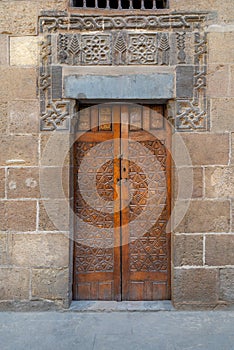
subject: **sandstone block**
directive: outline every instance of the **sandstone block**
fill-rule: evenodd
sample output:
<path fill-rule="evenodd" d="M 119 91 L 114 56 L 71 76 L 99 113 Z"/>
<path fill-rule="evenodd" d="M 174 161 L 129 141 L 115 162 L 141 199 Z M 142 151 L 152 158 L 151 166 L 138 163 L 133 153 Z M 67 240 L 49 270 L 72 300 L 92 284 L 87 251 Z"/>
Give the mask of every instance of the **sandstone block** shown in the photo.
<path fill-rule="evenodd" d="M 225 98 L 229 96 L 229 77 L 230 75 L 229 70 L 229 66 L 224 64 L 219 64 L 215 65 L 213 64 L 208 66 L 207 85 L 207 96 L 211 98 L 219 98 L 221 97 Z"/>
<path fill-rule="evenodd" d="M 231 65 L 230 68 L 230 78 L 229 82 L 230 84 L 230 88 L 229 86 L 230 91 L 229 93 L 231 97 L 234 97 L 234 65 Z"/>
<path fill-rule="evenodd" d="M 179 225 L 175 229 L 176 232 L 187 233 L 218 232 L 228 232 L 230 228 L 230 204 L 228 200 L 219 201 L 211 200 L 207 200 L 201 201 L 193 200 L 195 201 L 190 201 L 188 209 L 185 215 Z M 177 223 L 178 218 L 181 214 L 180 210 L 180 206 L 178 203 L 178 208 L 175 209 L 176 213 L 175 214 Z"/>
<path fill-rule="evenodd" d="M 0 198 L 4 198 L 5 196 L 5 169 L 0 169 Z"/>
<path fill-rule="evenodd" d="M 35 68 L 28 68 L 10 67 L 2 66 L 0 69 L 0 75 L 5 77 L 1 80 L 0 91 L 0 99 L 7 101 L 18 99 L 37 99 L 37 73 Z"/>
<path fill-rule="evenodd" d="M 7 132 L 8 125 L 8 121 L 7 106 L 7 102 L 0 102 L 0 134 L 3 134 Z"/>
<path fill-rule="evenodd" d="M 38 137 L 31 135 L 11 135 L 7 136 L 2 134 L 0 137 L 0 165 L 29 165 L 33 166 L 38 164 Z"/>
<path fill-rule="evenodd" d="M 6 218 L 6 226 L 9 231 L 19 231 L 17 232 L 35 231 L 36 229 L 36 201 L 7 201 L 5 202 Z"/>
<path fill-rule="evenodd" d="M 20 300 L 29 299 L 29 292 L 30 274 L 29 270 L 25 269 L 9 268 L 0 268 L 0 299 L 3 300 Z"/>
<path fill-rule="evenodd" d="M 10 40 L 10 65 L 15 66 L 27 66 L 29 65 L 34 66 L 38 65 L 38 56 L 39 48 L 38 37 L 30 36 L 25 36 L 23 37 L 11 37 Z"/>
<path fill-rule="evenodd" d="M 63 198 L 68 198 L 69 196 L 69 168 L 67 167 L 41 167 L 40 170 L 40 185 L 41 197 L 44 198 L 50 199 Z"/>
<path fill-rule="evenodd" d="M 57 267 L 69 267 L 69 246 L 70 242 L 68 237 L 63 234 L 51 233 L 53 234 L 16 234 L 12 235 L 12 239 L 9 250 L 10 250 L 12 264 L 19 266 L 29 266 L 37 268 L 42 267 L 46 267 L 50 268 Z"/>
<path fill-rule="evenodd" d="M 194 268 L 196 269 L 175 269 L 174 274 L 174 303 L 177 304 L 194 304 L 211 306 L 216 304 L 218 300 L 218 270 L 214 269 Z"/>
<path fill-rule="evenodd" d="M 208 55 L 209 63 L 213 63 L 226 64 L 234 63 L 234 31 L 232 32 L 213 32 L 209 33 L 208 38 L 208 42 L 209 48 Z"/>
<path fill-rule="evenodd" d="M 35 35 L 37 32 L 37 23 L 38 7 L 37 2 L 27 1 L 0 1 L 0 16 L 1 20 L 0 27 L 0 33 L 18 35 Z"/>
<path fill-rule="evenodd" d="M 20 101 L 16 100 L 18 101 L 12 101 L 9 106 L 9 129 L 11 133 L 37 133 L 39 130 L 39 104 L 37 100 L 33 101 L 27 100 Z"/>
<path fill-rule="evenodd" d="M 194 0 L 186 0 L 188 1 L 180 0 L 170 0 L 170 9 L 178 11 L 185 10 L 183 11 L 188 11 L 188 9 L 191 11 L 197 11 L 198 9 L 201 11 L 212 11 L 210 10 L 217 12 L 218 20 L 222 25 L 224 23 L 222 22 L 229 23 L 233 23 L 234 14 L 233 1 L 231 0 L 225 0 L 225 7 L 223 3 L 218 0 L 207 0 L 205 1 L 201 0 L 197 0 L 195 3 Z"/>
<path fill-rule="evenodd" d="M 203 239 L 202 235 L 195 235 L 197 236 L 189 235 L 175 235 L 173 241 L 173 245 L 174 265 L 177 266 L 182 266 L 186 265 L 195 266 L 202 266 L 203 262 Z"/>
<path fill-rule="evenodd" d="M 54 199 L 56 200 L 44 200 L 39 202 L 39 230 L 42 231 L 69 231 L 69 227 L 70 209 L 69 202 L 65 200 L 60 200 Z"/>
<path fill-rule="evenodd" d="M 8 173 L 7 194 L 8 198 L 38 198 L 40 193 L 39 184 L 39 172 L 38 168 L 33 168 L 28 167 L 24 168 L 10 168 L 8 169 Z"/>
<path fill-rule="evenodd" d="M 8 36 L 6 35 L 0 35 L 0 65 L 7 65 L 8 63 Z"/>
<path fill-rule="evenodd" d="M 184 142 L 191 159 L 193 165 L 227 165 L 229 160 L 229 134 L 210 134 L 198 133 L 194 134 L 188 133 L 183 133 L 181 136 Z M 184 160 L 184 157 L 181 151 L 181 147 L 176 145 L 180 143 L 176 138 L 173 146 L 175 150 L 175 156 L 176 164 L 183 165 L 188 165 L 187 160 Z"/>
<path fill-rule="evenodd" d="M 214 266 L 218 266 L 233 265 L 234 267 L 234 237 L 233 233 L 228 235 L 210 235 L 206 237 L 206 242 L 205 261 L 207 265 Z"/>
<path fill-rule="evenodd" d="M 32 299 L 38 298 L 49 299 L 66 299 L 69 291 L 69 269 L 59 268 L 61 269 L 32 269 Z"/>
<path fill-rule="evenodd" d="M 57 133 L 50 132 L 42 134 L 41 135 L 41 152 L 40 156 L 42 160 L 42 165 L 45 166 L 65 166 L 70 164 L 70 135 L 67 133 Z"/>
<path fill-rule="evenodd" d="M 175 187 L 174 192 L 174 196 L 176 199 L 178 195 L 180 199 L 198 198 L 203 196 L 203 169 L 201 168 L 180 168 L 178 169 L 177 170 L 177 176 L 175 176 L 175 181 L 174 185 Z"/>
<path fill-rule="evenodd" d="M 230 197 L 234 197 L 234 167 L 212 167 L 210 168 L 206 168 L 205 171 L 205 182 L 206 186 L 205 191 L 205 196 L 211 198 Z"/>
<path fill-rule="evenodd" d="M 211 106 L 211 130 L 215 132 L 230 131 L 234 131 L 234 98 L 221 98 L 217 99 L 212 99 Z"/>
<path fill-rule="evenodd" d="M 220 294 L 219 296 L 220 300 L 228 301 L 229 302 L 233 302 L 234 300 L 234 287 L 233 289 L 234 283 L 234 268 L 222 268 L 224 269 L 220 269 Z"/>
<path fill-rule="evenodd" d="M 0 265 L 3 265 L 7 264 L 8 260 L 8 234 L 4 233 L 0 233 Z"/>

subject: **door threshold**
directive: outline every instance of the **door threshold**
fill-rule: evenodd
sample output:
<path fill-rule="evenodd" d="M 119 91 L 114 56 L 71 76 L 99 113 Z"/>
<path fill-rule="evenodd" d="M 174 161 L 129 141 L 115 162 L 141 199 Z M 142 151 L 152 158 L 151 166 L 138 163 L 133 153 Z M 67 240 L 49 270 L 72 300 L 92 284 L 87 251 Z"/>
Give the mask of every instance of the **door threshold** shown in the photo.
<path fill-rule="evenodd" d="M 175 310 L 170 300 L 156 301 L 124 301 L 120 302 L 114 301 L 88 301 L 72 301 L 70 306 L 69 311 L 80 312 L 127 312 L 125 311 L 132 312 L 146 312 L 167 311 L 171 311 Z"/>

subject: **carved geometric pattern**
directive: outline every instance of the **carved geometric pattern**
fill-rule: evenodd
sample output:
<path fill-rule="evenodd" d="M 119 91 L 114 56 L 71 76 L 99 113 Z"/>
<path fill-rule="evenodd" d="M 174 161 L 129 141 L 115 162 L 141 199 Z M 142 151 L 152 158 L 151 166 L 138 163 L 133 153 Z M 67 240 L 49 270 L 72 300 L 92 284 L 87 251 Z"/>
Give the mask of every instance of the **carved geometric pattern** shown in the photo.
<path fill-rule="evenodd" d="M 82 62 L 85 64 L 90 65 L 88 64 L 97 65 L 106 65 L 110 64 L 111 60 L 110 53 L 110 36 L 108 35 L 84 35 L 82 38 Z"/>
<path fill-rule="evenodd" d="M 43 35 L 41 49 L 39 77 L 38 81 L 40 97 L 40 107 L 42 120 L 41 125 L 42 130 L 67 129 L 70 125 L 70 106 L 69 101 L 64 101 L 61 94 L 53 94 L 55 85 L 59 87 L 59 81 L 54 83 L 57 73 L 54 69 L 54 65 L 58 64 L 77 65 L 150 65 L 190 64 L 193 56 L 194 74 L 193 98 L 176 98 L 176 114 L 173 121 L 177 131 L 205 131 L 209 129 L 208 105 L 206 94 L 207 55 L 207 40 L 204 32 L 208 13 L 180 13 L 174 14 L 132 15 L 94 16 L 72 14 L 68 17 L 66 13 L 62 14 L 54 12 L 46 14 L 39 19 L 40 31 Z M 51 32 L 54 38 L 58 40 L 51 41 Z M 194 43 L 190 40 L 194 36 Z"/>
<path fill-rule="evenodd" d="M 128 47 L 129 53 L 128 55 L 129 59 L 129 64 L 156 64 L 156 35 L 147 35 L 149 34 L 142 35 L 144 34 L 140 35 L 134 34 L 136 35 L 130 35 L 129 44 L 129 49 Z"/>
<path fill-rule="evenodd" d="M 176 34 L 177 38 L 177 42 L 178 54 L 177 56 L 179 65 L 180 64 L 185 64 L 186 62 L 185 44 L 185 39 L 186 33 L 184 32 L 178 32 Z"/>
<path fill-rule="evenodd" d="M 198 130 L 202 131 L 208 130 L 209 126 L 208 110 L 206 92 L 206 82 L 207 60 L 207 37 L 206 33 L 198 33 L 198 32 L 194 34 L 194 61 L 195 71 L 194 78 L 193 95 L 193 99 L 189 100 L 183 100 L 181 99 L 177 100 L 177 106 L 176 127 L 178 130 L 185 131 L 189 131 Z"/>
<path fill-rule="evenodd" d="M 69 30 L 73 31 L 74 30 L 85 31 L 110 30 L 115 29 L 119 30 L 126 29 L 132 29 L 137 30 L 142 29 L 146 30 L 169 29 L 176 29 L 180 28 L 190 30 L 195 28 L 199 25 L 203 25 L 207 17 L 207 13 L 201 13 L 195 14 L 191 13 L 183 14 L 179 13 L 175 14 L 153 15 L 148 16 L 146 15 L 134 15 L 118 16 L 114 15 L 110 16 L 91 15 L 93 16 L 85 15 L 76 15 L 74 14 L 69 17 L 65 16 L 51 16 L 51 15 L 40 18 L 40 32 L 55 32 L 60 29 L 68 31 Z"/>
<path fill-rule="evenodd" d="M 148 271 L 152 272 L 157 271 L 166 271 L 167 269 L 169 256 L 168 255 L 168 236 L 165 229 L 169 215 L 168 209 L 163 202 L 161 213 L 156 223 L 153 223 L 151 228 L 142 236 L 138 237 L 137 228 L 131 229 L 130 225 L 130 243 L 129 247 L 130 251 L 130 271 Z M 144 141 L 138 142 L 143 146 L 149 149 L 152 154 L 154 154 L 161 165 L 161 171 L 154 171 L 154 167 L 147 169 L 147 178 L 141 169 L 144 165 L 145 157 L 139 157 L 137 163 L 137 167 L 133 164 L 129 166 L 129 177 L 137 190 L 133 193 L 133 197 L 129 205 L 130 213 L 130 218 L 140 214 L 146 204 L 148 192 L 147 189 L 150 188 L 150 182 L 157 183 L 157 185 L 161 190 L 166 192 L 165 183 L 162 179 L 166 176 L 166 162 L 167 154 L 166 149 L 162 142 L 158 140 L 153 141 Z M 139 227 L 146 227 L 147 224 L 139 216 L 138 221 Z M 134 151 L 130 145 L 129 154 L 131 159 L 131 153 L 134 154 L 137 150 Z"/>
<path fill-rule="evenodd" d="M 75 243 L 76 241 L 76 256 L 75 267 L 77 271 L 82 273 L 103 271 L 112 271 L 114 266 L 113 253 L 113 239 L 113 232 L 114 218 L 113 213 L 108 213 L 106 209 L 102 204 L 103 202 L 99 200 L 92 202 L 94 205 L 90 206 L 83 197 L 83 193 L 78 180 L 78 173 L 85 182 L 82 183 L 85 185 L 85 194 L 92 199 L 95 195 L 90 186 L 93 181 L 93 176 L 97 177 L 95 185 L 98 195 L 104 202 L 113 201 L 113 183 L 114 165 L 112 160 L 106 160 L 113 154 L 113 150 L 111 149 L 109 144 L 92 142 L 80 142 L 75 143 L 75 149 L 74 153 L 76 157 L 75 160 L 76 173 L 75 186 L 75 213 L 80 219 L 76 228 Z M 90 155 L 90 152 L 97 144 L 99 148 L 98 159 L 102 165 L 97 171 L 96 166 L 96 157 Z M 85 165 L 83 161 L 85 157 Z"/>

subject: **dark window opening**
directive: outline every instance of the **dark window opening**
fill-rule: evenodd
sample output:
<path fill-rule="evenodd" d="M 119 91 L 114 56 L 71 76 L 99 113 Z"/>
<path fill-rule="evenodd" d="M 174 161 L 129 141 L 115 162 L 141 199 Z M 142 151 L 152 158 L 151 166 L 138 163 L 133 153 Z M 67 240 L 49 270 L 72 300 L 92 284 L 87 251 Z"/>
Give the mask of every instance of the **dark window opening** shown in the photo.
<path fill-rule="evenodd" d="M 137 9 L 145 10 L 143 9 L 164 9 L 168 8 L 168 4 L 169 0 L 73 0 L 73 6 L 79 8 L 84 8 L 105 9 L 116 9 L 120 10 L 124 9 L 128 10 Z"/>

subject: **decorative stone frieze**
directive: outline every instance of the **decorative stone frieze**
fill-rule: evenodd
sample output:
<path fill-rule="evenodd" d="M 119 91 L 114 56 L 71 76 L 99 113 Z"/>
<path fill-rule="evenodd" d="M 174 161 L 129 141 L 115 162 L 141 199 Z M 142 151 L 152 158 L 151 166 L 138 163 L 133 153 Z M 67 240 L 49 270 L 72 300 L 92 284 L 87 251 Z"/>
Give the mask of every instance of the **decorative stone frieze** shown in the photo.
<path fill-rule="evenodd" d="M 175 67 L 176 77 L 175 95 L 176 99 L 176 113 L 173 121 L 177 131 L 205 131 L 209 129 L 209 106 L 206 95 L 207 49 L 207 42 L 205 28 L 207 13 L 185 14 L 187 13 L 178 14 L 138 15 L 106 16 L 74 15 L 68 16 L 64 13 L 49 14 L 39 18 L 39 27 L 42 38 L 41 45 L 39 84 L 41 115 L 41 130 L 69 129 L 71 112 L 70 99 L 64 99 L 62 90 L 63 82 L 62 73 L 65 66 L 145 66 Z"/>

